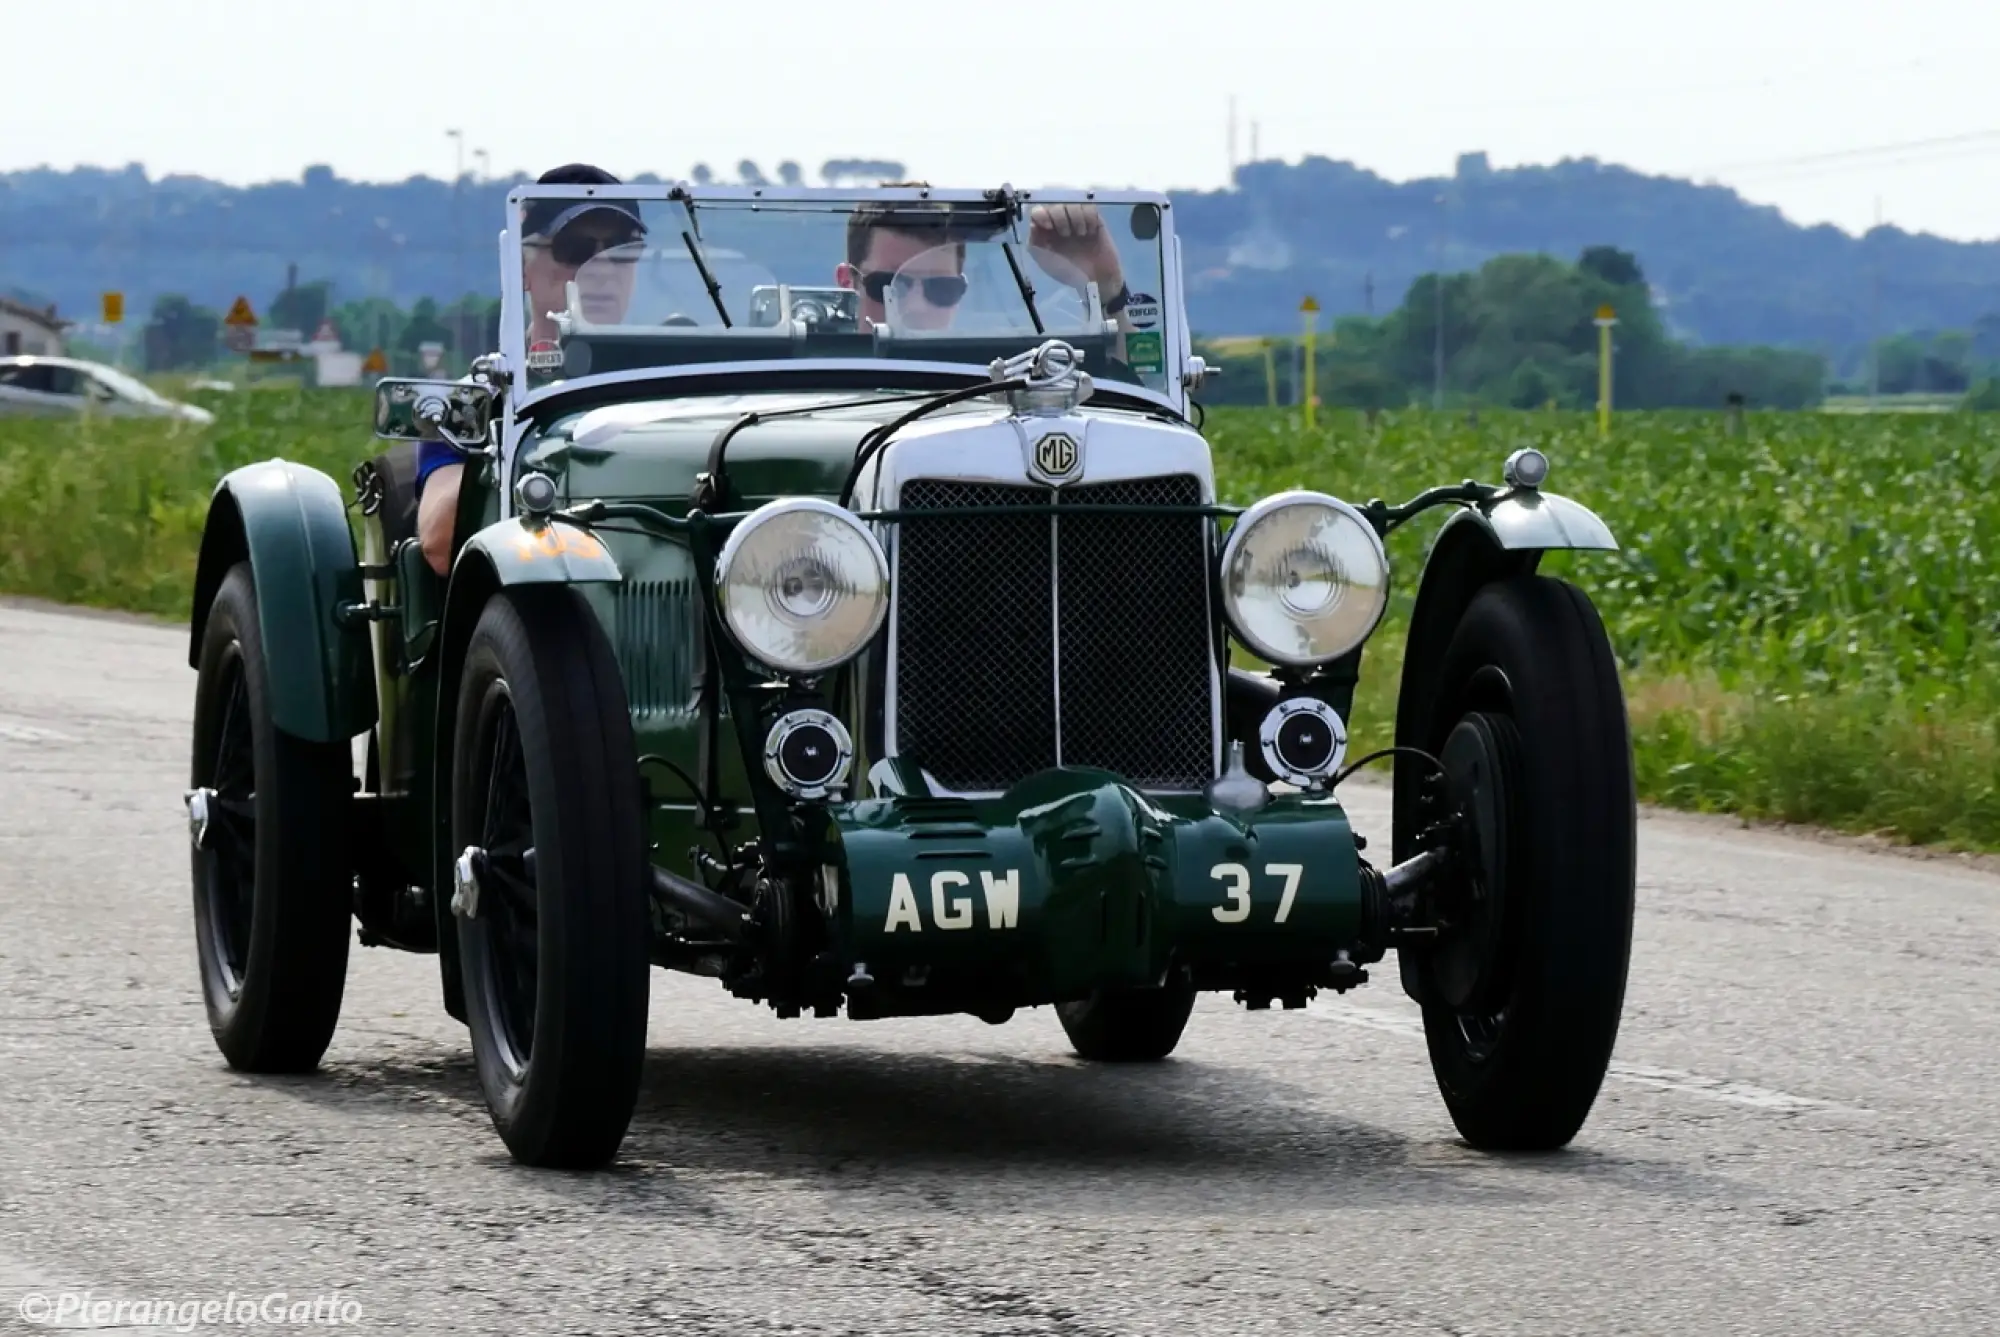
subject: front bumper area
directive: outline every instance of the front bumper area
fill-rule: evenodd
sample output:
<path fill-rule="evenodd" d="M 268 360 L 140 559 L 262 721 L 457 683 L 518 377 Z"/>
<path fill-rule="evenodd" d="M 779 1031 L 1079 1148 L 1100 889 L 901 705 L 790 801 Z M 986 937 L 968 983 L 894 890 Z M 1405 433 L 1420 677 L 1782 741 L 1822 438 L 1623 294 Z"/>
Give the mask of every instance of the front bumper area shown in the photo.
<path fill-rule="evenodd" d="M 837 805 L 831 811 L 842 855 L 833 925 L 838 951 L 852 967 L 848 988 L 851 1014 L 888 1016 L 954 1011 L 991 1012 L 1087 997 L 1093 990 L 1154 987 L 1177 980 L 1200 988 L 1279 992 L 1340 979 L 1337 957 L 1356 946 L 1363 929 L 1363 878 L 1356 840 L 1338 800 L 1281 794 L 1249 816 L 1216 813 L 1201 796 L 1145 795 L 1106 771 L 1066 768 L 1039 772 L 995 799 L 886 796 Z"/>

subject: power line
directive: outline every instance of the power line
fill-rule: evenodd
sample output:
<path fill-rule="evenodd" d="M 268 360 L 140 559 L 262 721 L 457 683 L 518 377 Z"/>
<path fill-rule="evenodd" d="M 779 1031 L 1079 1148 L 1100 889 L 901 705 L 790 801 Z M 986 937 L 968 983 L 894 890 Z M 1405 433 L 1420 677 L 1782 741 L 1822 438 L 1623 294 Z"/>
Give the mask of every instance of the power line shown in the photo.
<path fill-rule="evenodd" d="M 1886 153 L 1902 153 L 1915 150 L 1988 144 L 2000 146 L 2000 129 L 1996 129 L 1858 148 L 1736 163 L 1694 170 L 1690 175 L 1713 176 L 1830 163 L 1845 163 Z"/>

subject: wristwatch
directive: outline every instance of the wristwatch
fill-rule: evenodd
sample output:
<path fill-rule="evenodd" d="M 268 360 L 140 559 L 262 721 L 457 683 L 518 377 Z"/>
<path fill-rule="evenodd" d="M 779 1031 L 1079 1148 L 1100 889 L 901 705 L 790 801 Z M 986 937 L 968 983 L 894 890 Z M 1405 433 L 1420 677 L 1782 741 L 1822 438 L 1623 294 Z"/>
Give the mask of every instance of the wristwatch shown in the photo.
<path fill-rule="evenodd" d="M 1128 305 L 1131 299 L 1131 295 L 1128 284 L 1121 282 L 1121 286 L 1117 293 L 1104 303 L 1102 310 L 1106 317 L 1114 316 Z"/>

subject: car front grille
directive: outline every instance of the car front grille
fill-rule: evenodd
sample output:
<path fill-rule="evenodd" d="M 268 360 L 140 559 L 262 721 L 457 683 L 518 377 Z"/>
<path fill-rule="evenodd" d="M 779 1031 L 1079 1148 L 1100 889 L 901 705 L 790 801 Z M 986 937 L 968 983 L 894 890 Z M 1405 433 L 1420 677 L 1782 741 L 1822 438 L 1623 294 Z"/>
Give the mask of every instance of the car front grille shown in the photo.
<path fill-rule="evenodd" d="M 1208 522 L 1201 516 L 1057 515 L 905 518 L 896 541 L 895 750 L 955 792 L 999 791 L 1032 772 L 1058 764 L 1104 768 L 1147 790 L 1195 790 L 1212 778 L 1215 758 L 1215 667 L 1208 585 Z M 1082 502 L 1156 506 L 1201 504 L 1199 479 L 1177 475 L 1062 488 L 927 480 L 905 482 L 899 502 L 903 510 Z"/>

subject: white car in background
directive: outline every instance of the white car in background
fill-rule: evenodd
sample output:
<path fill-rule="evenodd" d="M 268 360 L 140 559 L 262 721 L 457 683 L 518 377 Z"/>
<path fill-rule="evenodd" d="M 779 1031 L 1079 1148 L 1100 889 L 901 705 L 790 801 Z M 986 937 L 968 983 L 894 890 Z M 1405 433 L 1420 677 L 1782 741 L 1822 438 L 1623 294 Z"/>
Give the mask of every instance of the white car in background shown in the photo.
<path fill-rule="evenodd" d="M 118 416 L 168 417 L 199 425 L 212 425 L 215 416 L 205 408 L 166 399 L 134 377 L 106 365 L 71 358 L 41 356 L 0 357 L 0 417 L 55 416 L 92 412 Z"/>

